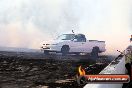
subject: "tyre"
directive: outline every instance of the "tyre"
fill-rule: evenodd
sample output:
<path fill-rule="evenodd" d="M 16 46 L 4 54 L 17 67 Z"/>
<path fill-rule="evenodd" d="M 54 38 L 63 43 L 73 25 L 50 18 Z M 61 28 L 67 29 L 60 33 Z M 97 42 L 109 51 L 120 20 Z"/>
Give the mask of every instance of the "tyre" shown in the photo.
<path fill-rule="evenodd" d="M 96 59 L 97 57 L 98 59 L 99 47 L 93 47 L 91 54 L 92 57 Z"/>
<path fill-rule="evenodd" d="M 78 52 L 74 53 L 78 56 L 81 54 Z"/>
<path fill-rule="evenodd" d="M 44 50 L 44 54 L 47 55 L 49 55 L 49 51 L 48 50 Z"/>
<path fill-rule="evenodd" d="M 62 45 L 61 51 L 62 55 L 67 55 L 68 54 L 70 49 L 68 45 L 64 45 L 63 47 Z"/>

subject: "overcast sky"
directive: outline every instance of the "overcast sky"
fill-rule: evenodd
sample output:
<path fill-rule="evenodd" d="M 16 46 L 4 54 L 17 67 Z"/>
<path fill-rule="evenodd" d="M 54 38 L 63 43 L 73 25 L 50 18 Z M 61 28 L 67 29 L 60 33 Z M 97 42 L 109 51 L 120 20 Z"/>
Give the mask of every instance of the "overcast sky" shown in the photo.
<path fill-rule="evenodd" d="M 20 47 L 35 48 L 39 48 L 41 43 L 46 40 L 51 39 L 62 33 L 70 32 L 74 29 L 75 33 L 85 33 L 88 39 L 92 39 L 105 40 L 106 42 L 107 48 L 108 50 L 113 52 L 117 49 L 122 50 L 126 48 L 129 43 L 129 38 L 132 33 L 132 1 L 130 0 L 0 0 L 0 46 L 7 46 Z"/>

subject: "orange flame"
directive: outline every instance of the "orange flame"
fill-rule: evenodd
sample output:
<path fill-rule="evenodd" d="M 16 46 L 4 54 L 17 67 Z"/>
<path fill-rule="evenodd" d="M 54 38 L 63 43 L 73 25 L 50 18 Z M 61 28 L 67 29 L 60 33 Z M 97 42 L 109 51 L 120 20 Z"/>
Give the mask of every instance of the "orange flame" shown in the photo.
<path fill-rule="evenodd" d="M 84 76 L 86 74 L 84 69 L 82 69 L 82 65 L 81 67 L 80 65 L 78 69 L 80 76 Z"/>

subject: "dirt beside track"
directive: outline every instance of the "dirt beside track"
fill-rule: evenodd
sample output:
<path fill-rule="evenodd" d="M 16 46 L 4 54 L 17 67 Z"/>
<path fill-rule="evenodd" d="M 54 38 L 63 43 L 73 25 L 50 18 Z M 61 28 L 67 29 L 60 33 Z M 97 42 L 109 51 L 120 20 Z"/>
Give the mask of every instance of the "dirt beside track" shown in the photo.
<path fill-rule="evenodd" d="M 97 74 L 110 63 L 110 60 L 107 58 L 113 58 L 109 56 L 101 56 L 97 59 L 99 60 L 94 60 L 87 55 L 82 55 L 78 56 L 74 55 L 63 56 L 59 55 L 52 55 L 46 56 L 42 53 L 33 53 L 15 52 L 2 52 L 1 50 L 0 55 L 0 88 L 57 88 L 55 87 L 62 88 L 80 88 L 83 86 L 79 86 L 76 81 L 76 77 L 78 74 L 78 68 L 80 65 L 85 69 L 87 74 Z M 90 66 L 91 66 L 91 68 L 87 68 Z"/>

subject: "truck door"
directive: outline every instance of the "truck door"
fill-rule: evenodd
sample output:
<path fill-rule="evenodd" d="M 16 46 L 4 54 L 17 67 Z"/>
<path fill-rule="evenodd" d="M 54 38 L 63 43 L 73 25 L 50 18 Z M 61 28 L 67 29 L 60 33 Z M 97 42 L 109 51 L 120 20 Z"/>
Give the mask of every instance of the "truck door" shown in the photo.
<path fill-rule="evenodd" d="M 75 35 L 75 38 L 73 40 L 71 48 L 72 48 L 71 51 L 72 52 L 84 52 L 84 46 L 86 42 L 86 40 L 85 35 L 81 34 L 77 34 L 79 35 Z"/>

